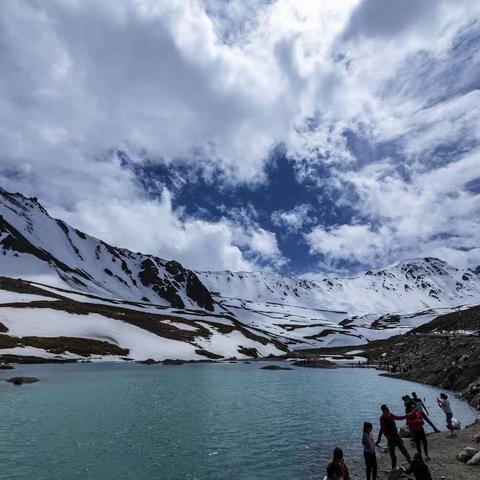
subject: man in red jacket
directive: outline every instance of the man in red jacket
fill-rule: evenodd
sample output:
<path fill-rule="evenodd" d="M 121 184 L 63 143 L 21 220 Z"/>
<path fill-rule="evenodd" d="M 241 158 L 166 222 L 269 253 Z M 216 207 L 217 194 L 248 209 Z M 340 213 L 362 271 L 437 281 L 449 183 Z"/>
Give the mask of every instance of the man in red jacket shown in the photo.
<path fill-rule="evenodd" d="M 397 416 L 391 413 L 386 405 L 381 405 L 382 415 L 380 418 L 380 429 L 376 445 L 379 445 L 383 433 L 387 441 L 392 465 L 392 470 L 396 468 L 397 462 L 397 458 L 395 453 L 396 447 L 400 450 L 410 464 L 411 462 L 411 458 L 403 443 L 403 442 L 399 435 L 395 422 L 395 420 L 404 420 L 407 416 Z"/>

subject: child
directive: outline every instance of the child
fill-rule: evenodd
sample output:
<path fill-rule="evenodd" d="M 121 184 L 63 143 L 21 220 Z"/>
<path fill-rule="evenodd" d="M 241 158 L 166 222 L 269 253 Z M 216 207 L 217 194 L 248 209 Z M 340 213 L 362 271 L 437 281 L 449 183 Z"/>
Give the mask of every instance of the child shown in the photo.
<path fill-rule="evenodd" d="M 413 473 L 415 477 L 415 480 L 432 480 L 432 478 L 428 466 L 424 462 L 420 453 L 416 453 L 412 462 L 408 468 L 404 472 L 408 474 Z"/>
<path fill-rule="evenodd" d="M 439 398 L 437 398 L 437 402 L 439 406 L 444 412 L 446 416 L 447 426 L 447 427 L 450 431 L 451 436 L 455 433 L 453 432 L 452 419 L 453 415 L 450 403 L 448 399 L 448 397 L 445 393 L 441 393 Z"/>
<path fill-rule="evenodd" d="M 367 480 L 377 480 L 377 460 L 375 450 L 375 442 L 374 438 L 372 434 L 373 427 L 371 423 L 365 421 L 363 428 L 362 444 L 364 449 L 364 455 L 366 468 L 366 472 Z"/>

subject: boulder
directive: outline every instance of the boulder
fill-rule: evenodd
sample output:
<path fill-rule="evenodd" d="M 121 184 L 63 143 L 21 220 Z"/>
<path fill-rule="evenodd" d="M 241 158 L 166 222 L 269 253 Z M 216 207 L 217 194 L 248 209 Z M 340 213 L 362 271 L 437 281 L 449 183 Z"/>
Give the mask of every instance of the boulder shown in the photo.
<path fill-rule="evenodd" d="M 480 465 L 480 452 L 477 452 L 467 463 L 467 465 L 471 465 L 478 466 Z"/>
<path fill-rule="evenodd" d="M 10 365 L 6 364 L 0 364 L 0 368 L 1 370 L 14 369 L 14 367 Z"/>
<path fill-rule="evenodd" d="M 291 364 L 294 366 L 312 368 L 323 368 L 330 369 L 337 368 L 336 364 L 328 360 L 322 359 L 313 359 L 309 360 L 302 360 L 296 361 Z"/>
<path fill-rule="evenodd" d="M 288 367 L 284 367 L 277 365 L 269 365 L 261 367 L 261 369 L 266 370 L 293 370 L 292 368 Z"/>
<path fill-rule="evenodd" d="M 153 359 L 150 358 L 143 361 L 138 362 L 146 365 L 152 365 L 158 363 Z"/>
<path fill-rule="evenodd" d="M 30 384 L 35 383 L 39 381 L 39 379 L 35 377 L 12 377 L 12 378 L 5 380 L 15 385 Z"/>
<path fill-rule="evenodd" d="M 457 459 L 464 463 L 466 463 L 476 455 L 478 451 L 475 449 L 471 447 L 466 447 L 457 454 Z"/>
<path fill-rule="evenodd" d="M 475 435 L 474 434 L 473 440 L 478 443 L 480 443 L 480 433 Z"/>

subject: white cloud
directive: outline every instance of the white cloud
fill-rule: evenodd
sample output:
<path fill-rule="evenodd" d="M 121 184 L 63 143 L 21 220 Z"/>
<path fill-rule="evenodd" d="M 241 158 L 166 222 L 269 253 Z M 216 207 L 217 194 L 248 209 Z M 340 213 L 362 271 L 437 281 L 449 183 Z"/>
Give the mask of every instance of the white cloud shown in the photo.
<path fill-rule="evenodd" d="M 108 201 L 86 200 L 77 204 L 77 210 L 70 212 L 56 209 L 51 213 L 66 219 L 71 224 L 115 245 L 144 253 L 155 254 L 167 259 L 177 259 L 187 267 L 199 270 L 234 270 L 249 271 L 262 265 L 267 267 L 272 264 L 277 266 L 283 261 L 274 234 L 258 227 L 246 227 L 240 223 L 235 223 L 227 219 L 216 222 L 210 222 L 187 217 L 172 208 L 171 194 L 165 188 L 159 201 L 139 198 L 115 198 Z"/>
<path fill-rule="evenodd" d="M 285 263 L 274 234 L 247 216 L 210 222 L 185 216 L 181 209 L 174 210 L 165 190 L 161 202 L 148 199 L 116 156 L 109 155 L 110 149 L 123 148 L 137 154 L 137 161 L 174 163 L 177 158 L 209 173 L 220 171 L 228 184 L 264 182 L 264 166 L 274 145 L 284 142 L 291 157 L 300 164 L 299 181 L 315 174 L 318 185 L 351 188 L 339 201 L 358 212 L 351 224 L 316 226 L 307 237 L 313 252 L 324 254 L 333 266 L 339 260 L 354 260 L 362 263 L 424 252 L 435 252 L 464 264 L 478 259 L 478 198 L 464 186 L 477 178 L 480 99 L 477 91 L 479 58 L 466 47 L 449 50 L 459 34 L 477 28 L 470 21 L 480 11 L 478 1 L 419 1 L 414 10 L 404 2 L 309 0 L 248 1 L 184 0 L 161 1 L 53 0 L 49 2 L 4 0 L 0 4 L 0 145 L 0 170 L 3 187 L 38 196 L 58 215 L 110 242 L 180 260 L 198 268 L 251 269 L 266 264 L 278 266 Z M 274 213 L 271 221 L 290 232 L 313 224 L 306 205 Z M 344 132 L 351 131 L 371 149 L 367 152 L 354 152 Z M 328 168 L 329 179 L 317 174 L 317 165 Z M 438 151 L 441 146 L 453 149 L 449 156 Z"/>
<path fill-rule="evenodd" d="M 276 226 L 285 228 L 289 232 L 300 232 L 304 226 L 312 224 L 316 221 L 315 217 L 311 213 L 312 207 L 307 204 L 300 204 L 290 210 L 278 210 L 273 212 L 271 216 L 272 221 Z"/>

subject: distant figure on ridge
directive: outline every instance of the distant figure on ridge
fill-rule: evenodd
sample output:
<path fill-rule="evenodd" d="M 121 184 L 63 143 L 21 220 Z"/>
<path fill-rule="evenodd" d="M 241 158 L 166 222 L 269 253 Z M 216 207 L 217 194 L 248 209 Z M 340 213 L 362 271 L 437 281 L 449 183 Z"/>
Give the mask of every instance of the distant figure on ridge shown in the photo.
<path fill-rule="evenodd" d="M 433 428 L 434 432 L 438 433 L 440 430 L 437 429 L 437 428 L 428 417 L 429 414 L 427 408 L 422 400 L 417 396 L 416 392 L 412 392 L 413 401 L 415 402 L 416 406 L 416 411 L 417 411 L 421 414 L 424 421 L 425 421 Z"/>
<path fill-rule="evenodd" d="M 452 419 L 453 415 L 451 406 L 448 397 L 445 393 L 441 393 L 439 398 L 437 398 L 437 402 L 439 406 L 444 412 L 446 416 L 447 427 L 452 435 L 453 435 L 454 431 L 453 432 Z"/>
<path fill-rule="evenodd" d="M 413 473 L 415 477 L 415 480 L 432 480 L 432 478 L 428 466 L 424 462 L 420 453 L 416 453 L 410 467 L 404 471 L 408 474 Z"/>
<path fill-rule="evenodd" d="M 404 420 L 406 416 L 397 416 L 391 413 L 386 405 L 381 405 L 382 415 L 380 418 L 380 429 L 376 445 L 379 445 L 383 433 L 387 441 L 392 465 L 392 470 L 396 468 L 397 462 L 397 458 L 395 453 L 395 449 L 398 448 L 410 464 L 411 458 L 403 443 L 403 442 L 399 435 L 395 422 L 395 420 Z"/>
<path fill-rule="evenodd" d="M 366 474 L 367 480 L 377 480 L 377 460 L 375 450 L 375 441 L 372 434 L 373 427 L 371 423 L 365 421 L 363 429 L 362 443 L 364 450 L 364 454 L 366 469 Z"/>
<path fill-rule="evenodd" d="M 343 452 L 341 448 L 336 447 L 333 453 L 333 457 L 330 461 L 327 468 L 327 473 L 326 480 L 351 480 L 348 468 L 343 458 Z"/>
<path fill-rule="evenodd" d="M 416 404 L 412 400 L 407 406 L 407 413 L 406 417 L 407 425 L 409 429 L 412 434 L 413 440 L 415 443 L 418 455 L 421 455 L 421 446 L 423 443 L 423 447 L 426 460 L 430 459 L 428 452 L 428 445 L 424 429 L 423 427 L 424 423 L 422 416 L 416 409 Z"/>

